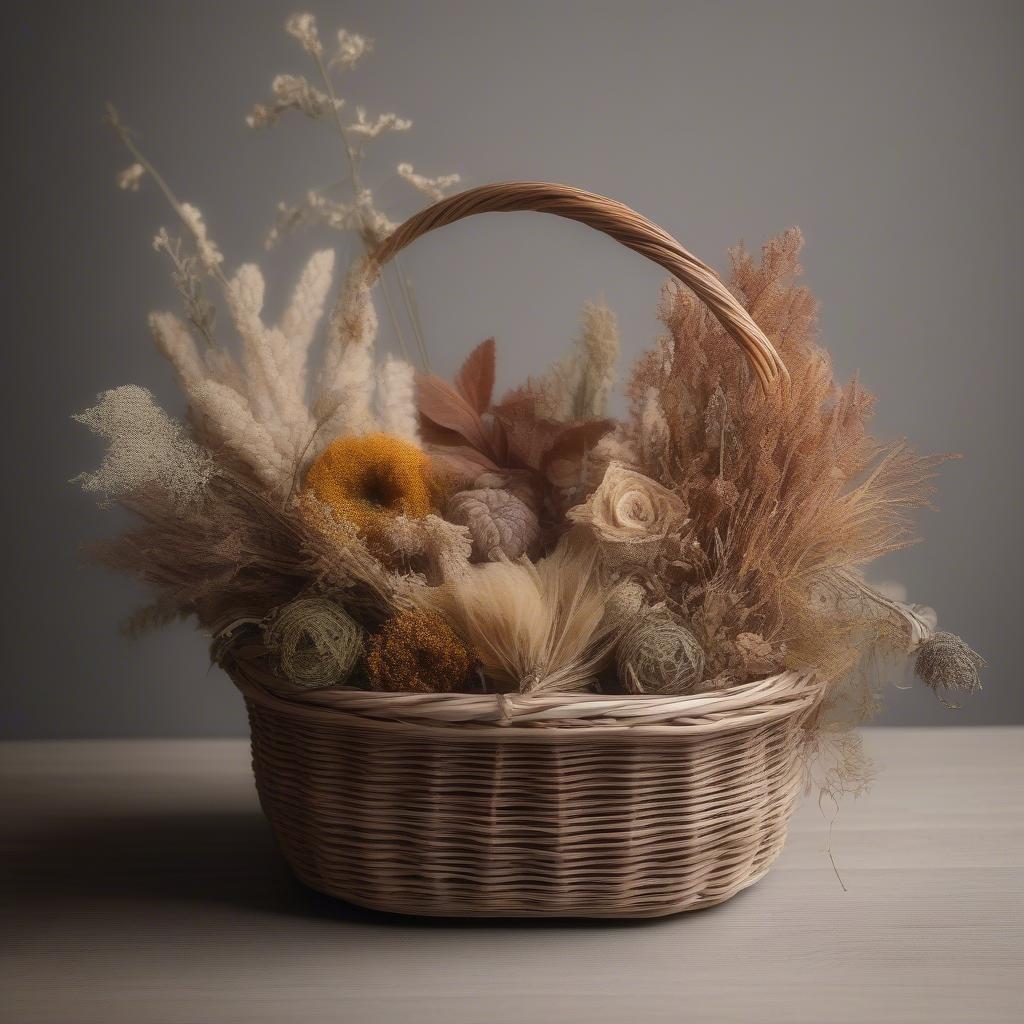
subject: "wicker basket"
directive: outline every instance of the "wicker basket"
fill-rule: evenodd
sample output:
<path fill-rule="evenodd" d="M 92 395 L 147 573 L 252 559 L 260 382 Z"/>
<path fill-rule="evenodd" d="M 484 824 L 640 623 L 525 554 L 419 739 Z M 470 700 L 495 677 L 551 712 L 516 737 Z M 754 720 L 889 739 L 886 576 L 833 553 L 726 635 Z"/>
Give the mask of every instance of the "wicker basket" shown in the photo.
<path fill-rule="evenodd" d="M 260 645 L 238 642 L 222 649 L 221 660 L 246 698 L 252 734 L 253 767 L 262 806 L 295 873 L 312 888 L 357 904 L 392 912 L 437 916 L 653 917 L 718 904 L 763 876 L 784 845 L 789 817 L 803 785 L 803 727 L 820 700 L 823 683 L 812 673 L 786 673 L 726 690 L 690 696 L 405 694 L 342 689 L 278 696 Z M 668 269 L 701 297 L 743 349 L 764 388 L 785 386 L 786 372 L 775 350 L 713 272 L 660 229 L 621 204 L 579 190 L 542 183 L 514 183 L 478 188 L 435 204 L 400 227 L 377 253 L 377 267 L 426 231 L 477 212 L 523 210 L 550 212 L 594 226 Z"/>

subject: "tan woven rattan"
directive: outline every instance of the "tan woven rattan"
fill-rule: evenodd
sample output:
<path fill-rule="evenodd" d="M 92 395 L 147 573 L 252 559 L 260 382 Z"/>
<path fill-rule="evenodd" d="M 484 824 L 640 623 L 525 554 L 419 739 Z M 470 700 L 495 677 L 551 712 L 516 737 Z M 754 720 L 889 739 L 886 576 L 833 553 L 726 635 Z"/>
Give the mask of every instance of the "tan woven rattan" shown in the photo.
<path fill-rule="evenodd" d="M 240 637 L 220 646 L 219 657 L 245 696 L 251 726 L 254 771 L 260 800 L 287 859 L 299 877 L 313 888 L 358 904 L 399 913 L 444 916 L 652 917 L 717 904 L 762 877 L 782 848 L 791 811 L 803 785 L 803 726 L 819 703 L 823 684 L 813 673 L 787 673 L 726 690 L 687 696 L 568 694 L 523 695 L 382 693 L 344 688 L 278 696 L 260 641 Z M 431 206 L 399 227 L 376 254 L 378 267 L 423 233 L 477 212 L 524 210 L 550 212 L 591 225 L 655 261 L 694 289 L 738 342 L 765 389 L 778 388 L 787 376 L 775 349 L 717 277 L 666 233 L 619 203 L 565 186 L 515 182 L 474 189 Z"/>

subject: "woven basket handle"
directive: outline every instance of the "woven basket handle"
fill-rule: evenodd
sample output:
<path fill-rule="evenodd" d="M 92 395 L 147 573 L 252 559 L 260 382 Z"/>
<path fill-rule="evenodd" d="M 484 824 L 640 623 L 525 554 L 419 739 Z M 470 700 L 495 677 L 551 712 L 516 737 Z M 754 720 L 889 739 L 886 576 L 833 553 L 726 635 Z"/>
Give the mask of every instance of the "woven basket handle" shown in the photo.
<path fill-rule="evenodd" d="M 371 276 L 410 243 L 431 230 L 479 213 L 522 211 L 544 212 L 578 221 L 606 234 L 663 267 L 697 294 L 741 348 L 766 394 L 776 389 L 790 375 L 775 348 L 711 268 L 696 258 L 669 234 L 625 205 L 599 195 L 563 185 L 539 182 L 508 182 L 480 186 L 441 200 L 408 219 L 383 241 L 374 254 Z"/>

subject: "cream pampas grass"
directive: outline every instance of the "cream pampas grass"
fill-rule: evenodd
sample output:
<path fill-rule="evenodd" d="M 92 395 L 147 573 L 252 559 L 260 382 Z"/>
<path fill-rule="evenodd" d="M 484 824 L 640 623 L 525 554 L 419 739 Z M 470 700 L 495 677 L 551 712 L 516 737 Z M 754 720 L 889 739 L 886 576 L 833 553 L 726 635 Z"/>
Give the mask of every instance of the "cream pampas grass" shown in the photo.
<path fill-rule="evenodd" d="M 479 659 L 484 674 L 499 690 L 527 692 L 568 692 L 588 688 L 606 661 L 611 647 L 611 628 L 604 616 L 606 594 L 599 575 L 597 547 L 576 536 L 567 535 L 551 555 L 535 564 L 526 559 L 472 565 L 455 583 L 417 593 L 415 598 L 422 607 L 438 613 L 456 629 Z"/>
<path fill-rule="evenodd" d="M 415 369 L 409 362 L 389 355 L 385 359 L 377 374 L 377 394 L 379 427 L 384 432 L 418 446 L 420 442 L 418 420 L 415 398 Z"/>
<path fill-rule="evenodd" d="M 538 396 L 539 414 L 561 423 L 604 417 L 615 379 L 615 369 L 620 347 L 617 319 L 613 311 L 603 304 L 588 302 L 583 307 L 579 337 L 573 349 L 565 358 L 554 364 L 540 380 L 534 382 Z"/>

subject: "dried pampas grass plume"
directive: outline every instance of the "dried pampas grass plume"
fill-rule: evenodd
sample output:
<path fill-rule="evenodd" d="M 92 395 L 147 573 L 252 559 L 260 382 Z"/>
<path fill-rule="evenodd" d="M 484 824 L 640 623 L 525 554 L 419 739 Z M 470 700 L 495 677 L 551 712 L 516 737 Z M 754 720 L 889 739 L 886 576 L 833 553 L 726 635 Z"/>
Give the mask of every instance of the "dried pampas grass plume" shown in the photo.
<path fill-rule="evenodd" d="M 537 396 L 537 413 L 545 418 L 558 422 L 576 422 L 605 416 L 608 402 L 615 380 L 615 369 L 620 347 L 617 319 L 613 311 L 603 304 L 588 302 L 582 307 L 580 335 L 572 351 L 548 370 L 541 379 L 531 382 Z"/>
<path fill-rule="evenodd" d="M 454 584 L 419 592 L 414 599 L 451 623 L 475 651 L 485 676 L 501 691 L 566 692 L 585 689 L 595 678 L 610 651 L 612 625 L 604 619 L 606 594 L 600 578 L 597 547 L 569 534 L 549 557 L 534 564 L 525 559 L 474 565 Z"/>

